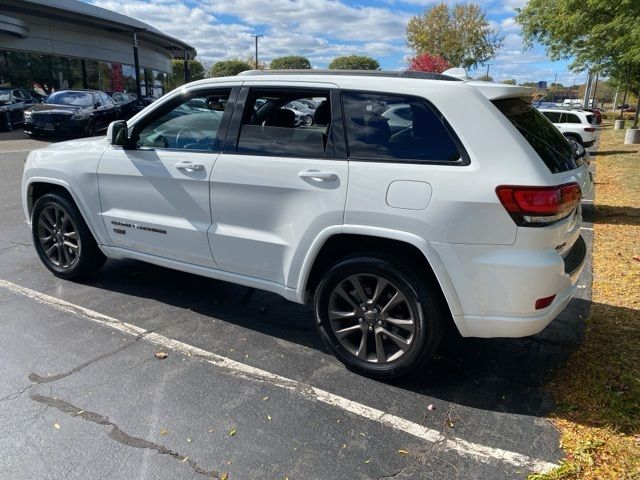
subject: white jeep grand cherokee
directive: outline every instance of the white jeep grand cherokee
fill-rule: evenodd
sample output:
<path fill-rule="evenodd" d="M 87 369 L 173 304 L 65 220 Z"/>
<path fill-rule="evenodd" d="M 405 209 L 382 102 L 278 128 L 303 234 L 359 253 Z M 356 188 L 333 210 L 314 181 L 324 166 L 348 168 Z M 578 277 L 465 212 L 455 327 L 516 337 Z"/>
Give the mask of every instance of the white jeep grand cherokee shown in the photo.
<path fill-rule="evenodd" d="M 107 258 L 137 260 L 274 292 L 294 302 L 313 304 L 318 330 L 329 349 L 351 369 L 380 379 L 402 375 L 421 367 L 437 347 L 447 323 L 453 322 L 463 337 L 522 337 L 540 332 L 570 301 L 585 258 L 585 244 L 580 235 L 580 198 L 593 187 L 586 164 L 578 158 L 562 134 L 531 105 L 529 91 L 521 87 L 460 80 L 446 75 L 390 72 L 251 72 L 232 78 L 204 79 L 176 89 L 129 120 L 111 123 L 106 137 L 69 141 L 33 151 L 26 162 L 22 188 L 25 215 L 31 224 L 35 248 L 44 265 L 58 277 L 74 278 L 97 271 Z M 295 114 L 285 106 L 296 99 L 316 106 L 311 124 L 296 122 Z M 390 121 L 389 111 L 400 114 L 402 121 Z"/>

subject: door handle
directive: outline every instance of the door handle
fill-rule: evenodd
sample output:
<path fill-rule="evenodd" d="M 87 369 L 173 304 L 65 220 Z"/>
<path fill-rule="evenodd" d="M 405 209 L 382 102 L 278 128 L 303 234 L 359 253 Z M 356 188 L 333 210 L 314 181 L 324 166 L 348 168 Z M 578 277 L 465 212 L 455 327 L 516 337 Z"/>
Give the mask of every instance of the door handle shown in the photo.
<path fill-rule="evenodd" d="M 200 171 L 204 170 L 205 166 L 201 164 L 197 164 L 189 162 L 181 162 L 175 165 L 175 169 L 182 170 L 188 172 L 193 172 Z"/>
<path fill-rule="evenodd" d="M 305 179 L 309 179 L 317 181 L 333 181 L 338 179 L 338 175 L 332 172 L 320 171 L 314 171 L 310 170 L 308 171 L 303 171 L 298 174 L 299 178 Z"/>

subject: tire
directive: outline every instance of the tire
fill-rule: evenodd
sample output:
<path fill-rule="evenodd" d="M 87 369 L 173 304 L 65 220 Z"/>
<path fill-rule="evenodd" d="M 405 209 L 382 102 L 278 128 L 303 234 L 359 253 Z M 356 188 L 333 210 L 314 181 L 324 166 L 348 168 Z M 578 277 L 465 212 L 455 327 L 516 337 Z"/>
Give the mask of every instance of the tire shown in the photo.
<path fill-rule="evenodd" d="M 13 125 L 11 121 L 11 116 L 8 111 L 5 114 L 5 118 L 6 126 L 5 131 L 12 131 L 13 129 Z"/>
<path fill-rule="evenodd" d="M 77 207 L 67 196 L 56 193 L 44 194 L 37 200 L 32 213 L 32 236 L 35 248 L 43 264 L 57 277 L 68 279 L 77 279 L 95 272 L 101 268 L 106 258 L 99 248 Z"/>
<path fill-rule="evenodd" d="M 381 254 L 364 254 L 343 259 L 328 270 L 320 282 L 314 296 L 314 310 L 318 331 L 326 346 L 349 369 L 366 376 L 381 379 L 397 378 L 411 373 L 421 368 L 435 351 L 440 343 L 446 317 L 437 286 L 431 284 L 427 279 L 412 272 L 400 259 L 383 259 Z M 392 297 L 401 300 L 385 311 L 384 307 Z M 367 299 L 364 310 L 360 300 L 359 290 Z M 375 297 L 382 280 L 389 283 Z M 353 281 L 359 282 L 362 288 L 358 289 Z M 343 292 L 351 299 L 353 304 L 343 296 Z M 405 341 L 398 344 L 398 337 Z M 344 336 L 345 328 L 350 332 Z"/>
<path fill-rule="evenodd" d="M 573 141 L 577 143 L 578 145 L 583 146 L 582 138 L 577 135 L 569 134 L 564 136 L 571 142 L 572 141 Z"/>
<path fill-rule="evenodd" d="M 90 118 L 87 125 L 86 133 L 87 137 L 91 137 L 95 136 L 96 131 L 95 128 L 95 123 L 93 118 Z"/>

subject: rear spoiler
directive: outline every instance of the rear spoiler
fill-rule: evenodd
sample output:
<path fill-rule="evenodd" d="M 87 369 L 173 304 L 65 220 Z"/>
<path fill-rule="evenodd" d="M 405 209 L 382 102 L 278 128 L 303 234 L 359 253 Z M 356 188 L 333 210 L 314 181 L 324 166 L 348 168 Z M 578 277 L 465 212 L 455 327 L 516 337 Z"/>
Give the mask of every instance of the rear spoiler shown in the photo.
<path fill-rule="evenodd" d="M 519 86 L 472 80 L 474 81 L 467 81 L 466 83 L 476 88 L 488 99 L 492 101 L 495 100 L 510 98 L 522 98 L 531 101 L 534 89 L 530 87 Z"/>

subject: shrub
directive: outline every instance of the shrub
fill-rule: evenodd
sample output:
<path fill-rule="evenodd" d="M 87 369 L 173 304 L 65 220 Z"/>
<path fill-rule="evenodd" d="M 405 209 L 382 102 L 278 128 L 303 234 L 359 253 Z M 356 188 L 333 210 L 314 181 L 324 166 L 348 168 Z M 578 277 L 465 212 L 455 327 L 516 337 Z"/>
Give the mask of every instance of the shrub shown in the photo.
<path fill-rule="evenodd" d="M 270 69 L 311 69 L 312 67 L 310 61 L 306 57 L 302 56 L 285 56 L 279 57 L 273 59 L 270 64 Z"/>
<path fill-rule="evenodd" d="M 242 60 L 232 59 L 216 62 L 211 68 L 210 73 L 212 77 L 234 76 L 244 71 L 253 69 L 253 66 L 247 62 Z"/>
<path fill-rule="evenodd" d="M 327 68 L 331 69 L 356 70 L 379 70 L 380 66 L 377 60 L 366 56 L 351 55 L 347 56 L 340 56 L 333 59 Z"/>

